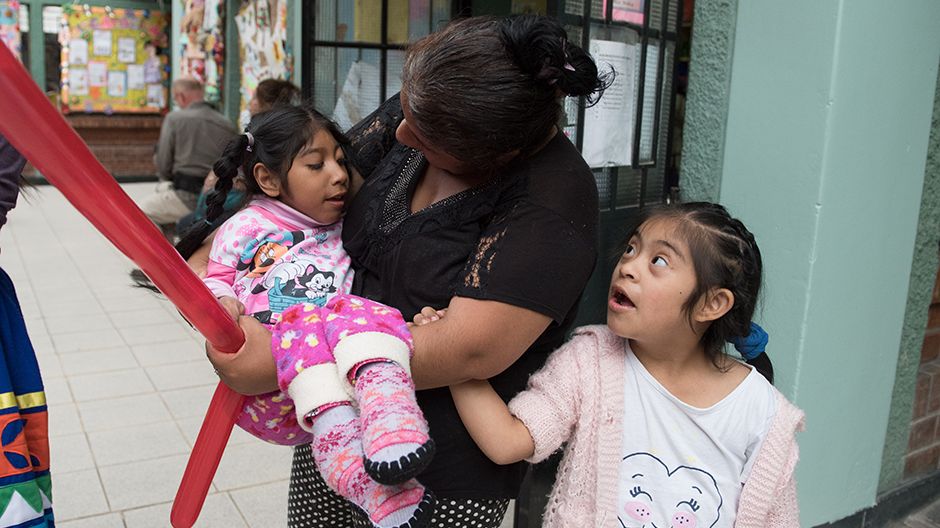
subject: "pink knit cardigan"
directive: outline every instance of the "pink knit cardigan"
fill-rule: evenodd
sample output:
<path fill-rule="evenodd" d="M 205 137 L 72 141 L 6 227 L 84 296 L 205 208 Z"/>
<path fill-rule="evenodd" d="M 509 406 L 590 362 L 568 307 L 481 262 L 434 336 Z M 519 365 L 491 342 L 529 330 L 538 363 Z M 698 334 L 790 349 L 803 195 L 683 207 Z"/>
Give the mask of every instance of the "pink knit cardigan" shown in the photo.
<path fill-rule="evenodd" d="M 567 441 L 567 445 L 543 519 L 543 528 L 614 526 L 617 518 L 618 472 L 620 466 L 625 367 L 623 339 L 610 332 L 607 326 L 580 327 L 573 338 L 551 356 L 544 367 L 530 378 L 527 390 L 516 396 L 509 404 L 511 412 L 526 424 L 534 440 L 535 451 L 529 462 L 542 461 Z M 798 456 L 795 433 L 803 428 L 803 413 L 778 393 L 778 409 L 740 496 L 735 527 L 740 528 L 800 527 L 794 471 Z"/>

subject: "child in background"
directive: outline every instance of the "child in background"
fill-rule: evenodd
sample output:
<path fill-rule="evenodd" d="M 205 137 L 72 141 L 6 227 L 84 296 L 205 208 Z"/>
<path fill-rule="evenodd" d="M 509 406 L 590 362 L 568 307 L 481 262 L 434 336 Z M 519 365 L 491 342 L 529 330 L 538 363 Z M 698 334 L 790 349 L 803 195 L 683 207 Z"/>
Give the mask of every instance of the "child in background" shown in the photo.
<path fill-rule="evenodd" d="M 461 419 L 480 448 L 496 463 L 507 464 L 523 459 L 536 463 L 568 443 L 543 520 L 545 527 L 592 526 L 649 527 L 799 527 L 794 470 L 799 454 L 794 434 L 803 427 L 803 414 L 772 386 L 771 363 L 763 351 L 767 335 L 751 322 L 761 282 L 761 256 L 752 234 L 721 206 L 702 202 L 651 207 L 641 212 L 629 230 L 627 246 L 613 273 L 608 298 L 607 325 L 582 327 L 566 345 L 552 354 L 544 367 L 530 378 L 528 388 L 506 405 L 485 381 L 473 381 L 451 388 Z M 725 341 L 732 341 L 754 368 L 725 354 Z M 422 325 L 445 314 L 427 308 L 414 321 Z"/>
<path fill-rule="evenodd" d="M 213 169 L 219 180 L 207 200 L 207 219 L 192 229 L 176 247 L 187 259 L 209 234 L 241 167 L 251 202 L 220 226 L 212 245 L 205 282 L 234 317 L 244 312 L 273 327 L 274 353 L 282 392 L 250 397 L 238 424 L 257 437 L 282 445 L 311 443 L 319 471 L 334 490 L 364 510 L 375 526 L 423 526 L 430 514 L 433 497 L 413 477 L 429 463 L 434 448 L 416 399 L 408 368 L 412 345 L 409 331 L 397 310 L 364 299 L 342 294 L 351 287 L 352 271 L 341 241 L 342 218 L 349 190 L 348 164 L 342 147 L 346 140 L 333 123 L 311 108 L 287 105 L 254 116 L 245 133 L 232 140 Z"/>

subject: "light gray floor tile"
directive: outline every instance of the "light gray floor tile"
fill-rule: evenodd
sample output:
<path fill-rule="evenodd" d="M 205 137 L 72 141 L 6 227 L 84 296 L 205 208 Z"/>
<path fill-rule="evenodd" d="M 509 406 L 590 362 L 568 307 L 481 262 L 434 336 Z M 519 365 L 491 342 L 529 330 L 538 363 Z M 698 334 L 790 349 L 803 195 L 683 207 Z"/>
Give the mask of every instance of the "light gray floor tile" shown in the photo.
<path fill-rule="evenodd" d="M 56 475 L 82 470 L 92 469 L 96 466 L 85 435 L 85 433 L 50 437 L 50 459 L 53 465 L 52 469 Z"/>
<path fill-rule="evenodd" d="M 36 356 L 39 364 L 41 376 L 43 380 L 55 378 L 60 378 L 64 376 L 58 356 L 56 354 L 48 353 L 37 353 Z"/>
<path fill-rule="evenodd" d="M 102 400 L 81 402 L 77 404 L 85 430 L 89 432 L 104 431 L 118 429 L 146 424 L 169 421 L 173 419 L 160 396 L 156 393 L 145 394 Z"/>
<path fill-rule="evenodd" d="M 44 379 L 43 382 L 47 405 L 55 405 L 74 402 L 67 380 L 63 378 Z"/>
<path fill-rule="evenodd" d="M 83 425 L 78 412 L 76 404 L 72 403 L 53 405 L 48 406 L 48 421 L 49 433 L 50 437 L 69 435 L 83 432 Z"/>
<path fill-rule="evenodd" d="M 132 351 L 141 366 L 146 367 L 176 363 L 189 362 L 197 360 L 207 361 L 204 347 L 189 339 L 131 346 Z"/>
<path fill-rule="evenodd" d="M 204 420 L 204 415 L 198 417 L 186 418 L 177 420 L 177 423 L 190 446 L 194 445 Z M 232 429 L 227 445 L 230 446 L 252 442 L 264 442 L 256 438 L 236 425 Z"/>
<path fill-rule="evenodd" d="M 120 335 L 117 330 L 111 329 L 105 329 L 107 330 L 85 331 L 66 334 L 60 334 L 52 336 L 53 342 L 57 351 L 60 355 L 72 352 L 94 350 L 123 346 L 127 344 Z"/>
<path fill-rule="evenodd" d="M 166 324 L 176 322 L 173 316 L 161 307 L 153 307 L 140 310 L 111 312 L 110 317 L 115 327 L 120 328 L 130 328 L 158 324 Z"/>
<path fill-rule="evenodd" d="M 214 528 L 218 527 L 233 528 L 243 528 L 247 526 L 242 516 L 227 493 L 216 493 L 207 496 L 194 527 Z M 125 512 L 125 520 L 127 528 L 161 528 L 167 526 L 170 518 L 172 502 Z M 286 526 L 286 517 L 285 522 L 281 523 L 272 522 L 269 527 Z"/>
<path fill-rule="evenodd" d="M 189 333 L 184 330 L 183 327 L 175 323 L 160 324 L 121 329 L 119 331 L 129 345 L 135 345 L 165 342 L 171 340 L 182 340 L 190 337 Z"/>
<path fill-rule="evenodd" d="M 144 372 L 134 369 L 128 370 L 69 377 L 69 381 L 76 402 L 125 396 L 153 392 L 154 388 Z"/>
<path fill-rule="evenodd" d="M 78 314 L 89 315 L 101 315 L 105 313 L 97 301 L 92 300 L 90 301 L 70 301 L 58 303 L 44 303 L 42 310 L 43 317 L 65 317 Z"/>
<path fill-rule="evenodd" d="M 93 303 L 95 298 L 85 284 L 76 284 L 72 282 L 67 282 L 61 285 L 55 285 L 43 283 L 38 284 L 34 284 L 34 291 L 41 311 L 45 314 L 45 310 L 55 304 L 60 302 L 65 303 L 73 303 L 77 302 L 86 303 Z M 39 270 L 31 270 L 30 273 L 34 278 Z M 58 258 L 53 255 L 48 258 Z"/>
<path fill-rule="evenodd" d="M 111 513 L 83 518 L 65 522 L 58 522 L 57 504 L 55 506 L 57 518 L 56 527 L 59 528 L 126 528 L 123 520 L 121 514 L 117 513 Z"/>
<path fill-rule="evenodd" d="M 178 419 L 204 416 L 217 384 L 176 390 L 162 390 L 160 394 L 174 418 Z"/>
<path fill-rule="evenodd" d="M 258 441 L 230 446 L 226 449 L 218 468 L 214 481 L 219 490 L 231 490 L 261 484 L 279 481 L 290 475 L 290 469 L 293 452 L 291 448 L 284 446 L 278 446 Z"/>
<path fill-rule="evenodd" d="M 47 327 L 43 318 L 40 316 L 35 315 L 31 317 L 27 317 L 24 312 L 24 320 L 27 330 L 27 334 L 33 336 L 48 335 Z"/>
<path fill-rule="evenodd" d="M 45 317 L 44 321 L 50 335 L 64 334 L 85 331 L 112 329 L 113 326 L 110 318 L 104 314 L 75 314 L 65 316 Z"/>
<path fill-rule="evenodd" d="M 141 425 L 119 429 L 87 433 L 96 460 L 99 467 L 164 457 L 177 454 L 188 453 L 191 449 L 174 421 L 168 421 L 153 424 Z"/>
<path fill-rule="evenodd" d="M 52 481 L 53 490 L 54 512 L 57 524 L 63 521 L 106 513 L 110 510 L 96 469 L 68 473 L 56 473 Z"/>
<path fill-rule="evenodd" d="M 117 511 L 154 505 L 171 501 L 175 496 L 188 456 L 183 454 L 170 457 L 103 467 L 99 468 L 104 489 L 112 510 Z"/>
<path fill-rule="evenodd" d="M 42 317 L 42 312 L 37 301 L 34 299 L 20 299 L 20 305 L 21 311 L 25 317 L 29 318 L 33 318 Z"/>
<path fill-rule="evenodd" d="M 152 293 L 143 292 L 139 292 L 127 297 L 98 297 L 105 311 L 109 313 L 150 309 L 157 309 L 162 307 L 162 303 L 166 302 Z M 124 286 L 128 289 L 134 289 L 128 286 Z"/>
<path fill-rule="evenodd" d="M 219 378 L 214 372 L 211 364 L 206 358 L 185 363 L 178 363 L 148 367 L 145 370 L 156 388 L 161 391 L 217 384 Z"/>
<path fill-rule="evenodd" d="M 50 337 L 44 334 L 40 335 L 36 335 L 30 334 L 30 340 L 34 350 L 38 356 L 44 354 L 56 354 L 56 350 Z"/>
<path fill-rule="evenodd" d="M 508 505 L 507 511 L 502 523 L 501 522 L 500 528 L 513 528 L 514 524 L 515 500 L 510 500 L 509 507 Z"/>
<path fill-rule="evenodd" d="M 281 481 L 249 488 L 230 491 L 232 498 L 251 528 L 264 528 L 287 526 L 287 502 L 289 481 L 286 479 Z"/>
<path fill-rule="evenodd" d="M 67 373 L 69 377 L 86 374 L 103 373 L 140 367 L 128 346 L 121 347 L 70 353 L 59 356 L 59 360 L 62 370 Z"/>

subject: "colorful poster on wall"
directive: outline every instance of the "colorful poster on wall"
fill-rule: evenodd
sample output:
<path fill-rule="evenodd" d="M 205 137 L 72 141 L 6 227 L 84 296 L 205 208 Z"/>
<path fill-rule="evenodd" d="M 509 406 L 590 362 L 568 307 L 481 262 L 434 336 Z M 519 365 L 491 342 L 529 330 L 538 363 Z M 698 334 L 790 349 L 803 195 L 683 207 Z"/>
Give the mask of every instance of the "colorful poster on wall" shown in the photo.
<path fill-rule="evenodd" d="M 167 88 L 169 76 L 167 49 L 168 43 L 166 15 L 160 11 L 91 7 L 67 3 L 63 8 L 64 23 L 60 31 L 59 40 L 62 45 L 61 66 L 61 103 L 63 112 L 110 113 L 158 113 L 166 110 Z"/>
<path fill-rule="evenodd" d="M 205 85 L 205 100 L 214 103 L 220 103 L 223 92 L 224 44 L 224 0 L 182 0 L 184 13 L 180 25 L 181 46 L 180 51 L 180 77 L 193 77 Z"/>
<path fill-rule="evenodd" d="M 247 106 L 259 82 L 265 79 L 272 78 L 290 80 L 292 75 L 292 59 L 287 52 L 287 0 L 243 0 L 235 18 L 239 34 L 241 71 L 240 102 L 240 120 L 244 125 L 247 121 Z"/>
<path fill-rule="evenodd" d="M 9 48 L 17 59 L 22 60 L 21 53 L 21 34 L 18 21 L 20 5 L 18 0 L 0 0 L 0 41 Z"/>
<path fill-rule="evenodd" d="M 644 0 L 613 0 L 612 13 L 612 18 L 614 21 L 629 22 L 639 25 L 643 25 L 644 15 Z M 607 0 L 603 0 L 602 11 L 606 13 L 607 4 Z"/>

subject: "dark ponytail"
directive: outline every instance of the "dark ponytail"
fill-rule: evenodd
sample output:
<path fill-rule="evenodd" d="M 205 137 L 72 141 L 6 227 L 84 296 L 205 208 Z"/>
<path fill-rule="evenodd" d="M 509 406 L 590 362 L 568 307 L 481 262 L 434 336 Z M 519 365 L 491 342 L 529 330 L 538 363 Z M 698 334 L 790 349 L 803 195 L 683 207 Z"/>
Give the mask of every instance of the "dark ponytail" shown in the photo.
<path fill-rule="evenodd" d="M 756 357 L 746 360 L 747 363 L 752 366 L 772 384 L 774 381 L 774 371 L 772 363 L 767 353 L 763 352 Z"/>
<path fill-rule="evenodd" d="M 217 227 L 217 221 L 224 212 L 224 206 L 228 193 L 232 188 L 241 168 L 245 166 L 253 166 L 253 163 L 249 164 L 253 154 L 249 149 L 249 136 L 241 134 L 229 141 L 220 157 L 213 166 L 213 171 L 217 177 L 215 188 L 206 195 L 207 214 L 203 221 L 195 223 L 181 235 L 181 239 L 175 246 L 177 250 L 184 259 L 188 259 L 203 243 L 208 235 Z M 252 178 L 251 174 L 245 177 Z"/>

